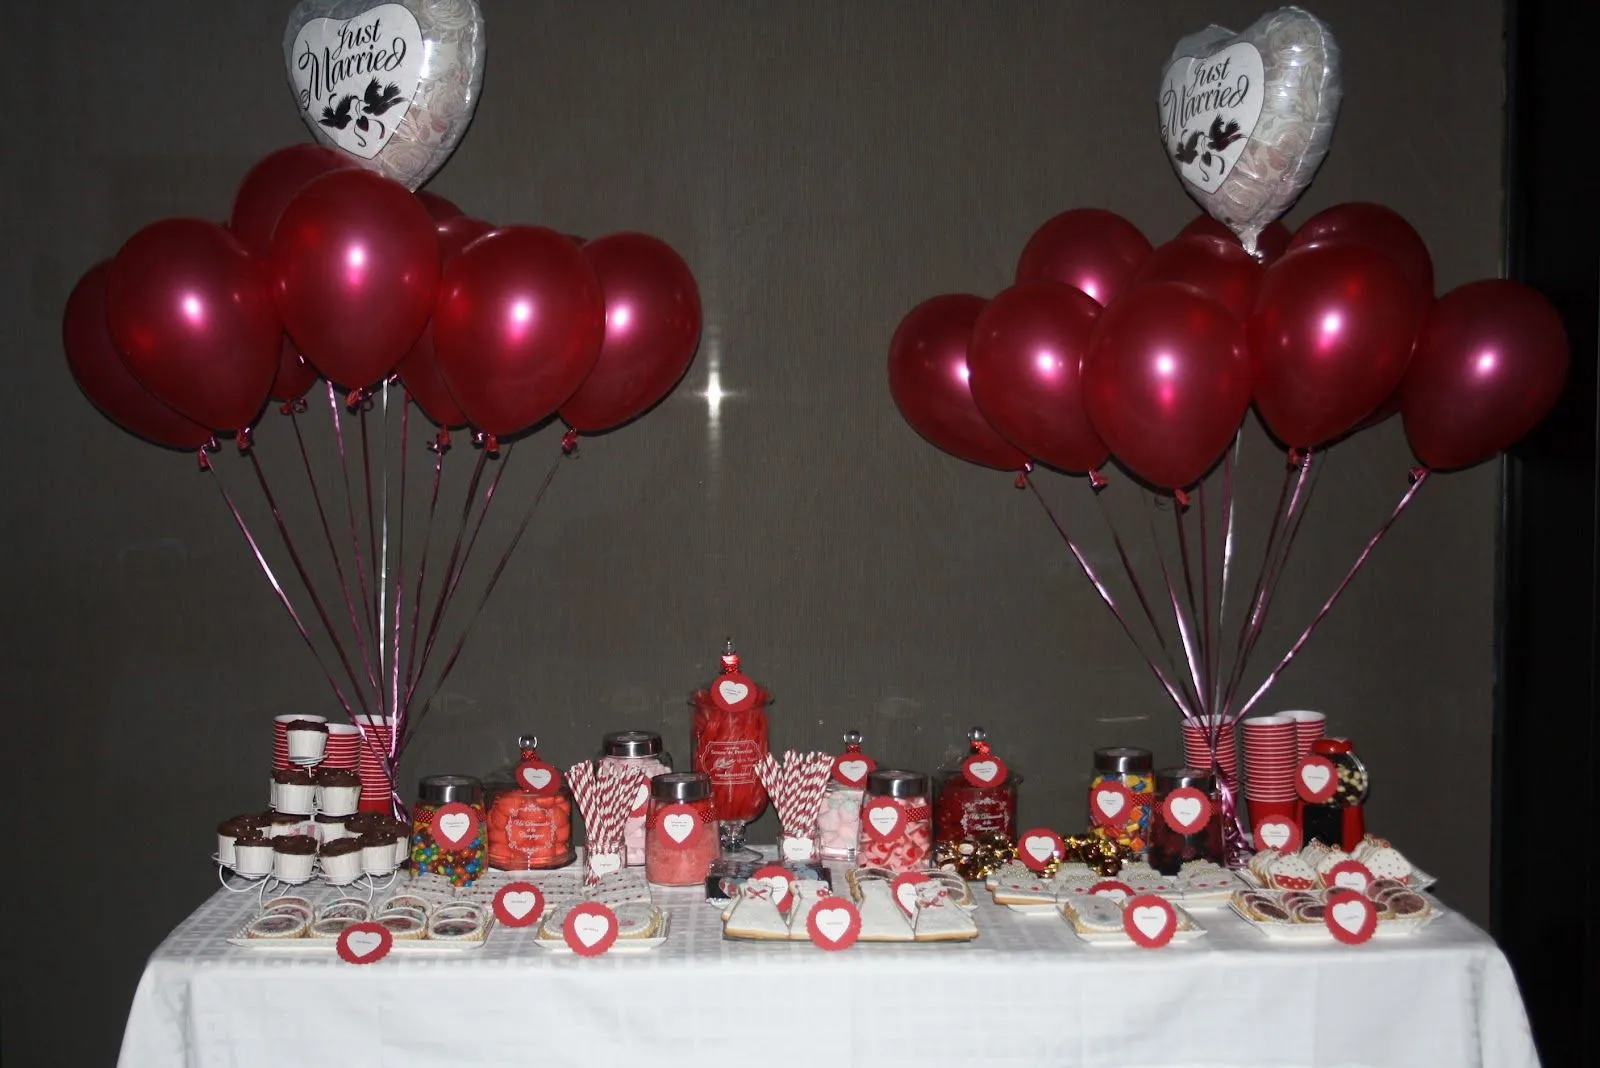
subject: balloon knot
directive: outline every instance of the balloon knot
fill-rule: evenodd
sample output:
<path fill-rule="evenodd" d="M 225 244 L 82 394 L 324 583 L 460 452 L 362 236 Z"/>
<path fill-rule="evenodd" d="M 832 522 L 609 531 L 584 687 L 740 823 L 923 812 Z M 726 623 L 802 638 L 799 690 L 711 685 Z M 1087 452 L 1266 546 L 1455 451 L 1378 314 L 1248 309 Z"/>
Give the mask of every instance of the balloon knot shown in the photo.
<path fill-rule="evenodd" d="M 479 430 L 474 436 L 474 445 L 485 450 L 488 455 L 497 456 L 499 452 L 499 444 L 496 436 Z"/>
<path fill-rule="evenodd" d="M 1409 483 L 1414 484 L 1427 477 L 1429 470 L 1426 466 L 1419 465 L 1410 469 L 1408 473 L 1408 479 Z"/>
<path fill-rule="evenodd" d="M 575 454 L 579 443 L 579 432 L 574 428 L 569 428 L 563 435 L 561 439 L 561 449 L 564 455 L 570 456 Z"/>
<path fill-rule="evenodd" d="M 251 428 L 245 427 L 237 431 L 235 438 L 235 444 L 238 450 L 241 454 L 246 453 L 253 447 L 253 434 Z"/>
<path fill-rule="evenodd" d="M 431 451 L 441 455 L 449 451 L 452 445 L 451 438 L 448 428 L 440 428 L 433 441 L 429 443 L 427 447 Z"/>
<path fill-rule="evenodd" d="M 199 471 L 203 473 L 212 471 L 212 465 L 204 445 L 196 452 L 197 466 Z"/>
<path fill-rule="evenodd" d="M 364 388 L 359 388 L 350 390 L 346 398 L 346 406 L 350 411 L 360 410 L 364 411 L 371 410 L 373 403 L 371 390 Z"/>
<path fill-rule="evenodd" d="M 1292 468 L 1301 468 L 1309 459 L 1310 453 L 1309 449 L 1303 450 L 1297 447 L 1291 447 L 1288 452 L 1287 459 L 1288 466 Z"/>
<path fill-rule="evenodd" d="M 1190 503 L 1190 498 L 1187 492 L 1180 488 L 1174 489 L 1174 498 L 1178 506 L 1186 509 Z"/>
<path fill-rule="evenodd" d="M 1018 472 L 1014 480 L 1014 487 L 1019 490 L 1027 489 L 1028 485 L 1028 473 L 1025 469 Z"/>
<path fill-rule="evenodd" d="M 1097 492 L 1105 488 L 1108 484 L 1108 480 L 1102 475 L 1098 469 L 1090 469 L 1087 473 L 1090 485 L 1093 490 Z"/>

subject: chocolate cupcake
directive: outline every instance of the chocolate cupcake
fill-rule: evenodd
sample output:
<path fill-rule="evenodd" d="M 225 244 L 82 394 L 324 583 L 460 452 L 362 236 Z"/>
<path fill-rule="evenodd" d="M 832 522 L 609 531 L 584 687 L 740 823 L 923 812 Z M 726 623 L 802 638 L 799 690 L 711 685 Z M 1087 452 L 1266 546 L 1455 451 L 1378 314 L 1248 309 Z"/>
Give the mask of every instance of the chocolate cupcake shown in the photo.
<path fill-rule="evenodd" d="M 395 843 L 393 837 L 380 832 L 370 832 L 357 839 L 361 847 L 362 868 L 367 874 L 386 875 L 394 871 L 396 867 L 395 854 Z"/>
<path fill-rule="evenodd" d="M 309 816 L 315 809 L 315 780 L 311 772 L 304 768 L 292 767 L 275 771 L 273 775 L 272 792 L 272 808 L 278 812 Z"/>
<path fill-rule="evenodd" d="M 235 816 L 219 824 L 217 828 L 217 860 L 225 866 L 232 867 L 234 860 L 234 843 L 239 838 L 252 836 L 258 833 L 259 827 L 246 816 Z"/>
<path fill-rule="evenodd" d="M 263 877 L 272 873 L 274 866 L 274 851 L 273 844 L 266 836 L 259 834 L 237 837 L 234 842 L 234 860 L 231 866 L 238 874 L 249 877 Z"/>
<path fill-rule="evenodd" d="M 318 811 L 332 815 L 347 816 L 355 814 L 359 803 L 361 788 L 359 776 L 349 769 L 330 769 L 318 769 L 316 776 L 316 806 Z"/>
<path fill-rule="evenodd" d="M 312 876 L 317 849 L 317 841 L 309 835 L 283 835 L 272 840 L 274 855 L 274 875 L 282 882 L 293 885 L 308 881 Z"/>
<path fill-rule="evenodd" d="M 270 820 L 263 832 L 266 837 L 271 838 L 301 833 L 300 827 L 307 822 L 306 816 L 290 813 L 276 812 L 271 814 Z"/>
<path fill-rule="evenodd" d="M 332 841 L 325 842 L 320 852 L 320 863 L 325 879 L 332 885 L 345 885 L 358 879 L 363 874 L 363 844 L 359 837 L 345 837 Z"/>
<path fill-rule="evenodd" d="M 370 812 L 359 812 L 346 820 L 346 828 L 358 836 L 378 829 L 387 818 L 383 813 Z"/>
<path fill-rule="evenodd" d="M 325 754 L 328 732 L 326 723 L 307 719 L 293 720 L 284 726 L 289 760 L 298 764 L 314 764 L 320 762 Z"/>
<path fill-rule="evenodd" d="M 346 823 L 349 817 L 341 815 L 335 815 L 319 812 L 314 818 L 314 827 L 317 839 L 325 845 L 338 841 L 358 836 L 347 828 Z"/>

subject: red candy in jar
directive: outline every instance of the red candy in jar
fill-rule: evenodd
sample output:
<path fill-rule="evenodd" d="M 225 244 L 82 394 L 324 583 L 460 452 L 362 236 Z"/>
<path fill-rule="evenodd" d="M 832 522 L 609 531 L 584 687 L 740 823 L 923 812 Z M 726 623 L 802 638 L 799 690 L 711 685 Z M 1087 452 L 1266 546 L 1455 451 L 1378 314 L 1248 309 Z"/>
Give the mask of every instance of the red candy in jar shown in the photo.
<path fill-rule="evenodd" d="M 982 728 L 974 727 L 968 732 L 969 750 L 958 765 L 943 774 L 935 810 L 935 839 L 938 844 L 975 839 L 984 834 L 1001 834 L 1014 841 L 1017 830 L 1017 790 L 1021 781 L 990 748 Z"/>
<path fill-rule="evenodd" d="M 857 866 L 883 867 L 897 872 L 925 867 L 932 850 L 932 811 L 929 803 L 930 785 L 928 776 L 920 772 L 897 770 L 879 770 L 869 773 L 861 811 L 861 824 L 856 857 Z"/>
<path fill-rule="evenodd" d="M 702 886 L 709 869 L 718 856 L 719 846 L 711 781 L 701 773 L 665 773 L 654 778 L 650 785 L 651 797 L 645 835 L 645 871 L 648 882 L 664 886 Z"/>
<path fill-rule="evenodd" d="M 692 770 L 709 776 L 725 846 L 724 856 L 740 859 L 759 858 L 759 854 L 744 847 L 744 824 L 759 817 L 769 801 L 754 769 L 768 753 L 767 714 L 768 693 L 739 671 L 740 660 L 729 640 L 722 655 L 722 674 L 692 696 L 693 711 L 691 726 Z"/>

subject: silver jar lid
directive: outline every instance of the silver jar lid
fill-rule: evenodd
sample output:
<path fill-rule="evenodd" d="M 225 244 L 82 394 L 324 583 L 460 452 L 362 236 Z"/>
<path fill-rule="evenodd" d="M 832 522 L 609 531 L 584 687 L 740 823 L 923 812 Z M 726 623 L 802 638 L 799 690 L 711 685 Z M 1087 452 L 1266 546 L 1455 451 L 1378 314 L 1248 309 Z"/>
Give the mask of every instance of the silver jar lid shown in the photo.
<path fill-rule="evenodd" d="M 656 732 L 631 730 L 607 733 L 603 738 L 604 755 L 611 757 L 634 758 L 643 758 L 659 756 L 662 751 L 662 736 Z"/>
<path fill-rule="evenodd" d="M 462 775 L 436 775 L 424 777 L 420 780 L 418 790 L 419 801 L 424 804 L 439 805 L 458 802 L 471 804 L 482 801 L 482 787 L 478 778 Z"/>
<path fill-rule="evenodd" d="M 651 796 L 653 800 L 666 803 L 701 801 L 712 797 L 712 785 L 709 777 L 704 773 L 692 772 L 673 772 L 659 775 L 651 779 Z"/>
<path fill-rule="evenodd" d="M 867 795 L 889 797 L 899 799 L 926 797 L 929 792 L 929 777 L 921 772 L 887 769 L 871 771 L 868 776 L 865 791 Z"/>
<path fill-rule="evenodd" d="M 1148 750 L 1135 747 L 1109 747 L 1095 750 L 1093 757 L 1095 772 L 1126 773 L 1149 773 L 1153 767 L 1153 754 Z"/>
<path fill-rule="evenodd" d="M 1164 768 L 1155 773 L 1156 789 L 1158 793 L 1164 795 L 1180 788 L 1191 787 L 1209 796 L 1215 789 L 1215 781 L 1211 772 L 1191 767 Z"/>

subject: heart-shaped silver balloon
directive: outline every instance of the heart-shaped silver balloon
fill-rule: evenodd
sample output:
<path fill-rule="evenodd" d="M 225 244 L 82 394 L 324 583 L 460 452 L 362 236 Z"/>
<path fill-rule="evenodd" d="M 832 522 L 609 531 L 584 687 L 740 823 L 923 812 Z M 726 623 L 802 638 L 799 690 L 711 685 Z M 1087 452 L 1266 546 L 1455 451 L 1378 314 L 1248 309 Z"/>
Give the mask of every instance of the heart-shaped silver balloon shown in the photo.
<path fill-rule="evenodd" d="M 1331 142 L 1342 93 L 1339 47 L 1328 25 L 1302 9 L 1290 7 L 1268 13 L 1239 34 L 1214 25 L 1180 40 L 1163 74 L 1159 100 L 1160 130 L 1167 154 L 1190 195 L 1212 216 L 1236 233 L 1246 249 L 1254 253 L 1258 234 L 1291 207 L 1312 180 Z"/>
<path fill-rule="evenodd" d="M 449 157 L 470 122 L 477 103 L 484 66 L 484 22 L 477 0 L 302 0 L 289 16 L 283 46 L 289 80 L 303 120 L 320 141 L 351 156 L 361 165 L 415 190 L 433 176 Z"/>

